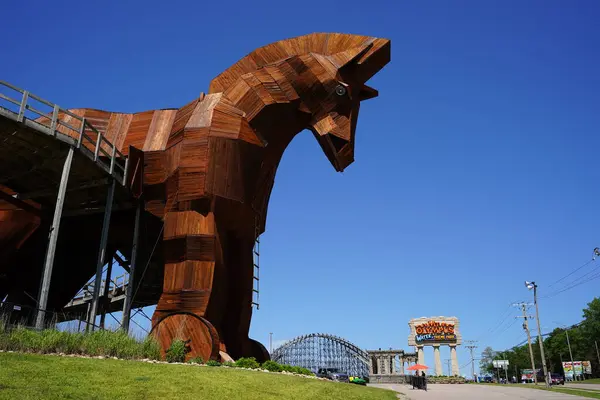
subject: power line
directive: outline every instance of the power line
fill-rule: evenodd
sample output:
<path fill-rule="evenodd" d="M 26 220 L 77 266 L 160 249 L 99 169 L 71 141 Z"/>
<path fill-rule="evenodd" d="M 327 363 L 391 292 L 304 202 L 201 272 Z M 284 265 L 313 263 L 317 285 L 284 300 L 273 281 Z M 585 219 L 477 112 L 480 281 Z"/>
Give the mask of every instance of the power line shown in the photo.
<path fill-rule="evenodd" d="M 500 317 L 500 321 L 497 325 L 491 326 L 493 327 L 489 329 L 477 337 L 477 341 L 481 340 L 482 338 L 487 336 L 491 334 L 501 326 L 507 319 L 510 316 L 511 312 L 511 304 L 509 304 L 502 317 Z"/>
<path fill-rule="evenodd" d="M 500 335 L 504 333 L 505 332 L 514 325 L 517 321 L 515 318 L 510 324 L 505 327 L 505 329 L 500 332 L 497 333 L 497 335 Z"/>
<path fill-rule="evenodd" d="M 592 258 L 592 259 L 588 261 L 568 274 L 551 284 L 547 287 L 549 288 L 562 281 L 568 277 L 572 275 L 577 272 L 591 263 L 595 261 L 595 258 Z"/>
<path fill-rule="evenodd" d="M 571 286 L 566 286 L 559 290 L 543 297 L 545 299 L 554 297 L 561 293 L 567 291 L 576 287 L 594 280 L 600 278 L 600 273 L 595 273 L 600 271 L 600 267 L 599 267 L 576 279 L 578 280 L 572 281 L 569 285 Z M 597 274 L 590 276 L 589 275 L 593 273 Z"/>

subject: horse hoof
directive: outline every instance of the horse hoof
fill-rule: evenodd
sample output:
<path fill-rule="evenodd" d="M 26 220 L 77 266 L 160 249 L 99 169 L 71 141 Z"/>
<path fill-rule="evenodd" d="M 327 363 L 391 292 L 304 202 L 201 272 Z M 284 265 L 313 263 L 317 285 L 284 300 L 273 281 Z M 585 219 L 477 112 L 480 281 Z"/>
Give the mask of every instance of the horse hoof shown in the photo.
<path fill-rule="evenodd" d="M 271 359 L 269 353 L 265 347 L 259 342 L 255 340 L 251 339 L 247 339 L 249 340 L 249 349 L 251 353 L 251 356 L 256 358 L 257 361 L 262 364 L 264 362 Z"/>

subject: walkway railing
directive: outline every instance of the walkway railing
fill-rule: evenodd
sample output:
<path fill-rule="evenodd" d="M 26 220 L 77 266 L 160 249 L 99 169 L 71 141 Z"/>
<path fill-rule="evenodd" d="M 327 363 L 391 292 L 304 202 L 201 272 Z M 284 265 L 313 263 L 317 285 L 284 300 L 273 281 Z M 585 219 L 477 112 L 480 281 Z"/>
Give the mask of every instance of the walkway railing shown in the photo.
<path fill-rule="evenodd" d="M 93 298 L 95 277 L 93 277 L 80 289 L 70 302 L 64 307 L 66 308 L 82 302 L 88 301 Z M 124 274 L 111 279 L 110 278 L 108 291 L 109 297 L 113 297 L 117 295 L 124 295 L 128 284 L 129 284 L 129 274 Z M 106 284 L 106 279 L 102 279 L 99 293 L 104 293 Z"/>
<path fill-rule="evenodd" d="M 126 180 L 127 166 L 128 159 L 92 125 L 83 117 L 77 115 L 50 102 L 6 82 L 0 80 L 0 90 L 9 90 L 20 94 L 20 99 L 15 99 L 0 92 L 0 98 L 9 104 L 0 106 L 0 115 L 11 119 L 54 137 L 75 147 L 116 179 L 119 183 L 124 184 Z M 51 111 L 45 113 L 32 105 L 32 99 L 40 104 L 39 108 L 50 107 Z M 68 116 L 74 123 L 66 122 Z"/>

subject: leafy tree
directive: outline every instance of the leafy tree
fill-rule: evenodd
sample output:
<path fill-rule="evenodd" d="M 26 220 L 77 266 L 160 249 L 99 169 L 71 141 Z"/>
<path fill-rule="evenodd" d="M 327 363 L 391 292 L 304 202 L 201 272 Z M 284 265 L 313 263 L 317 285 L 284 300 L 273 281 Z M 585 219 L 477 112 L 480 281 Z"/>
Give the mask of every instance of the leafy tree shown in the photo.
<path fill-rule="evenodd" d="M 488 346 L 483 350 L 481 354 L 480 365 L 480 371 L 483 373 L 493 373 L 494 370 L 492 361 L 494 360 L 495 353 L 496 353 L 492 348 Z"/>
<path fill-rule="evenodd" d="M 594 342 L 600 339 L 600 298 L 594 298 L 583 311 L 583 319 L 581 323 L 567 328 L 574 361 L 588 360 L 592 362 L 592 369 L 594 376 L 600 376 L 600 370 Z M 496 352 L 489 346 L 484 349 L 481 356 L 480 371 L 490 373 L 494 372 L 492 361 L 501 358 L 510 360 L 509 374 L 519 377 L 523 369 L 531 369 L 531 364 L 528 343 L 521 345 L 500 353 Z M 563 373 L 561 361 L 570 361 L 570 357 L 567 339 L 567 331 L 563 328 L 556 328 L 544 340 L 545 355 L 549 371 Z M 538 338 L 534 336 L 532 340 L 532 347 L 536 369 L 542 367 Z"/>

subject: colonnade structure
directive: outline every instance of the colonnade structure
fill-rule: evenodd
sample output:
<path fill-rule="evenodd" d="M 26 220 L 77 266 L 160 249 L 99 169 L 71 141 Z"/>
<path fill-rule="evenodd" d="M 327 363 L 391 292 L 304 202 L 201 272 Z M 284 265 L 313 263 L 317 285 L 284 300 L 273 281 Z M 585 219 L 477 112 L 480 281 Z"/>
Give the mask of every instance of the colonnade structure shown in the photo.
<path fill-rule="evenodd" d="M 380 375 L 384 376 L 405 375 L 406 373 L 405 365 L 409 367 L 411 363 L 417 363 L 417 353 L 407 353 L 403 350 L 391 349 L 388 350 L 371 350 L 367 351 L 369 358 L 369 374 L 371 377 Z"/>
<path fill-rule="evenodd" d="M 457 356 L 456 347 L 462 344 L 462 337 L 459 332 L 459 320 L 455 317 L 447 317 L 440 316 L 436 317 L 423 317 L 409 320 L 410 333 L 408 339 L 408 345 L 416 348 L 418 364 L 424 364 L 424 346 L 432 346 L 434 350 L 434 355 L 435 375 L 443 375 L 442 363 L 440 355 L 440 346 L 449 346 L 451 358 L 451 372 L 454 377 L 460 374 Z"/>

